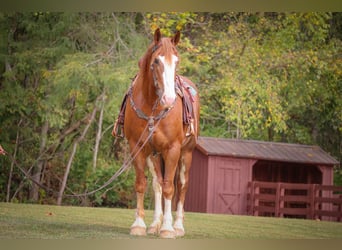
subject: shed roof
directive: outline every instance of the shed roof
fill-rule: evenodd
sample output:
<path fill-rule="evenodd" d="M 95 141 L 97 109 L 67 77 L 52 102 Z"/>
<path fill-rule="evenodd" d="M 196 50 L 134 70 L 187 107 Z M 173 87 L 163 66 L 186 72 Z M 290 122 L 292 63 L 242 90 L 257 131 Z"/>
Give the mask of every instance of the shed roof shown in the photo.
<path fill-rule="evenodd" d="M 242 140 L 218 138 L 206 137 L 199 137 L 197 147 L 204 155 L 209 155 L 227 156 L 241 158 L 250 158 L 255 159 L 276 161 L 285 162 L 291 162 L 311 164 L 336 165 L 340 163 L 318 146 L 272 142 L 249 140 Z"/>

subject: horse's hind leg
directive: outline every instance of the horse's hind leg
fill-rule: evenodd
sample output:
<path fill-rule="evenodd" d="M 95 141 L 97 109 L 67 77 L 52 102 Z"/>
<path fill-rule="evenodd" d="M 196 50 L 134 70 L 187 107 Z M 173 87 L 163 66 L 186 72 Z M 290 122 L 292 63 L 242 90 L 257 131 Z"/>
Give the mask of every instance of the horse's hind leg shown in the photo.
<path fill-rule="evenodd" d="M 173 226 L 176 232 L 176 236 L 180 237 L 184 236 L 185 232 L 184 225 L 183 226 L 184 220 L 184 203 L 187 189 L 188 189 L 189 170 L 190 170 L 192 158 L 192 153 L 191 151 L 187 151 L 182 154 L 182 155 L 179 162 L 179 173 L 177 183 L 178 198 L 175 222 Z"/>
<path fill-rule="evenodd" d="M 162 180 L 160 156 L 158 155 L 156 156 L 149 156 L 147 159 L 147 166 L 148 166 L 153 178 L 152 182 L 153 182 L 152 186 L 154 191 L 155 197 L 154 216 L 152 224 L 149 226 L 148 230 L 148 234 L 159 234 L 159 232 L 161 225 L 163 216 L 162 205 Z"/>

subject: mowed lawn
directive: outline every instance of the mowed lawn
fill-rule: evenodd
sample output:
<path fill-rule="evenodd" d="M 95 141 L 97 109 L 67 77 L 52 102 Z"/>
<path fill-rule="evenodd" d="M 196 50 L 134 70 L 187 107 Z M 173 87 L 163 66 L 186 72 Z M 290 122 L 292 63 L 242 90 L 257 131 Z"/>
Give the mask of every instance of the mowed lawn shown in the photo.
<path fill-rule="evenodd" d="M 133 221 L 135 211 L 131 209 L 98 208 L 55 206 L 42 205 L 20 204 L 0 203 L 0 239 L 123 239 L 136 238 L 129 235 L 129 228 Z M 185 217 L 185 224 L 186 234 L 184 239 L 325 239 L 342 239 L 342 223 L 297 219 L 270 218 L 246 216 L 220 215 L 195 213 L 186 212 Z M 145 221 L 147 225 L 152 222 L 153 211 L 146 211 L 146 219 Z M 147 236 L 142 239 L 156 239 L 159 237 L 153 236 Z"/>

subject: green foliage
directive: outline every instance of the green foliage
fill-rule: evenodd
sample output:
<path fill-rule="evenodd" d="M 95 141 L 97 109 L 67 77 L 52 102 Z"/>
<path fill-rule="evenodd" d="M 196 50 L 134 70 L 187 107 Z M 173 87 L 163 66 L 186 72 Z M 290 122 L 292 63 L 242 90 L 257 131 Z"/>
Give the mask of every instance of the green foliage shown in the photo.
<path fill-rule="evenodd" d="M 106 132 L 103 136 L 100 150 L 111 150 L 112 137 L 109 130 L 113 123 L 124 93 L 129 85 L 132 74 L 136 69 L 136 54 L 141 55 L 147 44 L 144 36 L 135 32 L 133 23 L 124 22 L 131 17 L 127 14 L 105 13 L 92 14 L 88 13 L 17 13 L 1 15 L 1 38 L 9 47 L 1 46 L 2 78 L 0 96 L 1 100 L 0 104 L 1 124 L 2 130 L 0 134 L 2 144 L 11 155 L 18 145 L 17 163 L 26 170 L 33 166 L 31 174 L 37 171 L 37 158 L 44 158 L 42 173 L 48 186 L 52 186 L 58 190 L 59 182 L 63 175 L 64 168 L 69 158 L 73 142 L 78 138 L 84 126 L 84 118 L 90 113 L 94 106 L 100 108 L 103 104 L 97 99 L 100 95 L 104 95 L 104 119 L 103 124 Z M 70 175 L 70 183 L 68 189 L 82 193 L 86 187 L 83 183 L 89 178 L 86 174 L 92 164 L 93 150 L 95 134 L 97 128 L 95 121 L 92 131 L 85 139 L 76 155 Z M 20 185 L 22 174 L 15 167 L 11 191 L 12 196 Z M 42 148 L 40 132 L 44 122 L 48 122 L 47 142 Z M 106 153 L 99 160 L 105 165 L 117 165 Z M 31 187 L 27 186 L 19 192 L 23 194 L 22 201 L 31 193 Z M 9 166 L 2 179 L 2 190 L 6 190 L 7 178 L 9 171 Z M 2 158 L 4 167 L 11 163 L 9 158 Z M 15 138 L 18 133 L 19 141 L 15 143 Z M 43 203 L 45 194 L 40 194 Z"/>
<path fill-rule="evenodd" d="M 342 120 L 341 49 L 341 15 L 337 13 L 196 13 L 189 12 L 147 13 L 78 13 L 26 12 L 22 13 L 0 13 L 0 143 L 10 155 L 15 156 L 17 165 L 39 175 L 42 183 L 58 191 L 74 144 L 80 137 L 94 108 L 97 112 L 89 130 L 78 146 L 67 182 L 66 192 L 84 193 L 99 186 L 114 173 L 128 153 L 123 143 L 114 143 L 110 132 L 120 107 L 123 96 L 137 71 L 137 63 L 151 40 L 155 27 L 160 27 L 164 36 L 172 36 L 177 29 L 182 31 L 181 41 L 178 47 L 181 58 L 178 71 L 196 82 L 201 96 L 201 135 L 234 138 L 243 138 L 311 144 L 317 144 L 341 161 Z M 64 199 L 66 204 L 133 207 L 134 173 L 129 171 L 109 189 L 86 199 Z M 10 199 L 22 202 L 34 200 L 32 183 L 24 179 L 16 164 L 13 169 L 10 190 Z M 6 200 L 8 179 L 13 161 L 8 157 L 0 156 L 0 201 Z M 54 203 L 54 197 L 41 190 L 35 202 L 44 203 Z M 96 169 L 93 169 L 93 157 L 95 153 L 95 139 L 100 128 L 101 134 Z M 340 182 L 339 167 L 336 171 L 336 184 Z M 103 107 L 102 127 L 100 127 L 100 111 Z M 46 123 L 48 127 L 44 133 Z"/>
<path fill-rule="evenodd" d="M 90 197 L 94 206 L 120 207 L 129 208 L 134 208 L 135 203 L 134 180 L 134 170 L 130 169 L 113 182 L 110 186 L 106 188 L 102 191 L 95 193 L 93 197 Z M 96 169 L 96 172 L 92 174 L 90 178 L 88 178 L 88 184 L 89 190 L 93 190 L 103 185 L 106 181 L 110 179 L 120 166 L 115 166 L 117 167 L 103 168 L 103 167 Z"/>
<path fill-rule="evenodd" d="M 340 169 L 335 169 L 334 176 L 334 185 L 341 186 L 342 186 L 342 170 Z"/>
<path fill-rule="evenodd" d="M 156 30 L 154 29 L 160 28 L 161 32 L 166 36 L 172 36 L 176 30 L 182 30 L 186 29 L 186 27 L 194 23 L 196 19 L 197 15 L 197 14 L 189 12 L 171 12 L 167 13 L 147 13 L 146 15 L 146 19 L 145 23 L 149 26 L 151 34 Z"/>

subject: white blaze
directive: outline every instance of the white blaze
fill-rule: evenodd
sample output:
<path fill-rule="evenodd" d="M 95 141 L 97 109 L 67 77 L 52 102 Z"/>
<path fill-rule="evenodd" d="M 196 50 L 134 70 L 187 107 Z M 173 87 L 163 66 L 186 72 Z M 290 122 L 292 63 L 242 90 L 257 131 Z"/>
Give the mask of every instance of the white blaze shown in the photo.
<path fill-rule="evenodd" d="M 172 54 L 171 63 L 172 64 L 168 64 L 165 59 L 165 56 L 159 56 L 159 58 L 163 64 L 164 66 L 163 78 L 164 84 L 164 92 L 162 97 L 162 101 L 166 103 L 164 104 L 170 105 L 172 104 L 176 97 L 175 86 L 175 74 L 176 62 L 178 61 L 178 57 Z"/>

